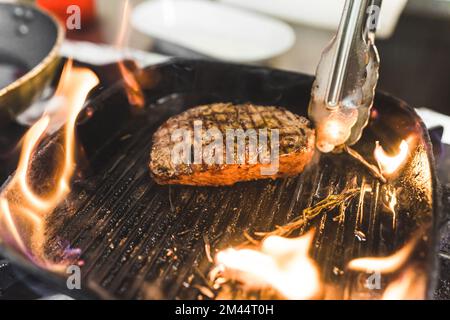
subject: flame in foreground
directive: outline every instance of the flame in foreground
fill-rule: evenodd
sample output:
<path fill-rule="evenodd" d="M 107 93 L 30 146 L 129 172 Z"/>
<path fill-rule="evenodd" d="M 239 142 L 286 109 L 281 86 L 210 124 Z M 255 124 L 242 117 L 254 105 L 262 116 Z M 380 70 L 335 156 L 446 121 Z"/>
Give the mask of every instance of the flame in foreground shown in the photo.
<path fill-rule="evenodd" d="M 385 152 L 383 148 L 377 140 L 376 145 L 374 152 L 374 155 L 383 174 L 391 175 L 396 172 L 399 168 L 406 160 L 409 152 L 409 146 L 407 140 L 402 140 L 400 145 L 398 154 L 394 156 L 390 156 Z"/>
<path fill-rule="evenodd" d="M 389 282 L 381 297 L 382 300 L 420 300 L 425 299 L 425 295 L 427 284 L 427 278 L 424 272 L 419 268 L 415 268 L 411 266 L 407 267 L 403 271 L 401 268 L 407 263 L 415 248 L 418 238 L 411 240 L 411 241 L 397 252 L 390 256 L 382 258 L 363 258 L 352 260 L 348 265 L 348 269 L 358 271 L 369 273 L 379 272 L 381 274 L 395 274 L 399 272 L 401 273 Z"/>
<path fill-rule="evenodd" d="M 348 269 L 356 271 L 370 272 L 391 273 L 396 271 L 402 266 L 406 263 L 409 258 L 414 250 L 416 244 L 416 240 L 410 242 L 397 252 L 392 255 L 385 257 L 377 257 L 361 258 L 350 261 L 348 265 Z"/>
<path fill-rule="evenodd" d="M 405 271 L 396 279 L 390 283 L 384 292 L 382 298 L 384 300 L 421 300 L 425 299 L 426 285 L 426 278 L 423 273 L 419 271 L 418 272 L 412 267 L 410 267 Z"/>
<path fill-rule="evenodd" d="M 118 62 L 119 69 L 124 81 L 126 89 L 128 100 L 131 105 L 139 108 L 143 108 L 145 104 L 145 97 L 143 93 L 140 85 L 134 73 L 130 71 L 123 61 Z M 122 50 L 125 46 L 126 41 L 127 43 L 128 33 L 129 18 L 131 12 L 130 7 L 129 0 L 125 0 L 122 10 L 122 16 L 120 26 L 119 34 L 117 40 L 117 48 Z"/>
<path fill-rule="evenodd" d="M 216 257 L 216 263 L 224 272 L 224 274 L 230 274 L 238 280 L 255 289 L 269 286 L 275 289 L 285 297 L 289 299 L 311 299 L 318 295 L 320 291 L 320 282 L 318 269 L 314 261 L 307 255 L 313 239 L 314 233 L 310 232 L 300 238 L 290 239 L 277 236 L 270 236 L 263 241 L 260 250 L 244 249 L 237 250 L 232 248 L 219 252 Z"/>
<path fill-rule="evenodd" d="M 19 163 L 15 175 L 0 195 L 0 235 L 2 239 L 15 246 L 26 256 L 42 266 L 49 268 L 58 268 L 54 265 L 45 260 L 41 251 L 44 240 L 43 220 L 66 196 L 70 190 L 70 181 L 75 168 L 75 128 L 77 116 L 81 110 L 88 94 L 100 81 L 90 69 L 73 67 L 70 60 L 64 68 L 61 80 L 56 91 L 55 96 L 63 97 L 64 104 L 57 113 L 51 116 L 45 115 L 30 128 L 24 137 Z M 51 186 L 45 190 L 34 190 L 36 183 L 29 181 L 32 174 L 31 168 L 34 159 L 39 158 L 38 147 L 51 125 L 53 117 L 59 119 L 63 113 L 67 119 L 64 130 L 62 143 L 64 155 L 60 163 L 55 163 L 55 176 L 45 177 L 47 181 L 39 181 L 40 185 Z"/>

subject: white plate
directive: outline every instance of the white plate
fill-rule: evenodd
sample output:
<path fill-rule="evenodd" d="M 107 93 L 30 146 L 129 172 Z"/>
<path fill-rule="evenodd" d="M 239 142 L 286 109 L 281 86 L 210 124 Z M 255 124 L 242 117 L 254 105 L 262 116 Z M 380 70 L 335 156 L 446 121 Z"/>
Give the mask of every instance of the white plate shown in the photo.
<path fill-rule="evenodd" d="M 316 27 L 336 30 L 338 26 L 344 6 L 345 0 L 250 0 L 220 0 L 221 2 L 233 5 L 237 7 L 241 7 L 277 17 L 295 24 L 304 24 Z M 384 38 L 389 37 L 393 32 L 401 13 L 406 5 L 407 0 L 387 0 L 383 2 L 380 15 L 379 29 L 377 33 L 377 37 Z"/>
<path fill-rule="evenodd" d="M 169 57 L 157 54 L 130 48 L 126 48 L 121 50 L 109 45 L 93 43 L 90 42 L 65 40 L 62 45 L 60 53 L 63 56 L 69 58 L 73 58 L 79 61 L 95 65 L 102 65 L 116 62 L 125 59 L 130 59 L 135 61 L 140 67 L 144 67 L 155 64 L 166 62 L 169 58 Z"/>
<path fill-rule="evenodd" d="M 155 0 L 142 3 L 135 8 L 132 15 L 132 26 L 141 32 L 155 38 L 168 41 L 175 44 L 217 59 L 239 62 L 254 62 L 266 60 L 279 55 L 290 49 L 295 42 L 295 34 L 291 27 L 283 22 L 254 13 L 244 11 L 224 5 L 202 0 Z"/>

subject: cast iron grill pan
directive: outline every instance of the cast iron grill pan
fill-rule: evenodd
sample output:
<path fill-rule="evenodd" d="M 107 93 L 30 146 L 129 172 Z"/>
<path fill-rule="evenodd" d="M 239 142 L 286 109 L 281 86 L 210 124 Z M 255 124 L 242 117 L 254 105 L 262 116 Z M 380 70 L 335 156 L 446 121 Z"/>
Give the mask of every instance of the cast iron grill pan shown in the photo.
<path fill-rule="evenodd" d="M 81 295 L 105 298 L 156 299 L 196 299 L 202 296 L 198 288 L 206 285 L 205 280 L 211 267 L 206 257 L 205 243 L 209 243 L 213 251 L 244 242 L 244 232 L 269 231 L 294 219 L 306 208 L 313 205 L 327 196 L 364 185 L 371 187 L 372 192 L 357 196 L 345 212 L 345 218 L 340 222 L 332 221 L 337 212 L 331 212 L 316 219 L 303 229 L 316 228 L 316 236 L 311 254 L 321 267 L 324 282 L 334 285 L 332 297 L 345 298 L 364 291 L 352 272 L 341 272 L 352 258 L 364 256 L 384 256 L 395 252 L 420 231 L 427 235 L 433 235 L 437 206 L 435 184 L 428 137 L 420 121 L 410 107 L 389 96 L 378 93 L 375 104 L 377 118 L 373 120 L 356 149 L 373 161 L 370 155 L 377 139 L 385 146 L 396 146 L 410 134 L 418 137 L 413 153 L 425 163 L 419 170 L 413 160 L 407 164 L 408 176 L 394 183 L 403 190 L 394 231 L 391 217 L 383 208 L 380 182 L 371 176 L 366 169 L 345 155 L 323 156 L 298 177 L 240 183 L 232 187 L 158 186 L 149 175 L 148 166 L 152 134 L 169 117 L 197 105 L 216 102 L 250 103 L 285 107 L 300 115 L 306 115 L 312 78 L 304 75 L 262 68 L 211 62 L 177 60 L 151 67 L 144 70 L 148 106 L 143 111 L 129 105 L 121 82 L 109 87 L 88 106 L 89 111 L 79 116 L 78 137 L 88 164 L 75 180 L 69 198 L 47 218 L 47 236 L 46 255 L 58 262 L 62 242 L 81 250 L 83 286 Z M 428 273 L 431 291 L 434 275 L 434 236 L 421 237 L 412 264 Z M 365 235 L 363 241 L 355 236 L 358 231 Z M 421 179 L 422 172 L 429 177 L 429 182 Z M 64 286 L 66 279 L 60 278 L 59 282 Z"/>

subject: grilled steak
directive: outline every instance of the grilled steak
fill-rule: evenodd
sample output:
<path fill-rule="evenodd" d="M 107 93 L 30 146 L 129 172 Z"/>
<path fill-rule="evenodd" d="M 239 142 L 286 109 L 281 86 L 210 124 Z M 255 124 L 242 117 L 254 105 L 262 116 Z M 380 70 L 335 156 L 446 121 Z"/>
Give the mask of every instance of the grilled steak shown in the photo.
<path fill-rule="evenodd" d="M 149 167 L 156 182 L 160 184 L 179 184 L 209 186 L 230 185 L 240 181 L 298 175 L 310 161 L 314 151 L 315 134 L 308 120 L 282 108 L 274 107 L 255 106 L 250 104 L 240 105 L 218 103 L 193 108 L 171 118 L 162 125 L 154 134 Z"/>

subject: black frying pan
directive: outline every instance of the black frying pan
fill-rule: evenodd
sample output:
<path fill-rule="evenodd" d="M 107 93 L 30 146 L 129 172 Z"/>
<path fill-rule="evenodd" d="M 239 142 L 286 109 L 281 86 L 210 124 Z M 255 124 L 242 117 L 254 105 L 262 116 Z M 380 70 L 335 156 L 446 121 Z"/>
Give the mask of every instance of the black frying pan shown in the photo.
<path fill-rule="evenodd" d="M 316 227 L 315 247 L 311 254 L 321 267 L 323 281 L 336 287 L 330 295 L 334 298 L 355 298 L 364 293 L 360 277 L 350 272 L 340 273 L 351 259 L 363 256 L 386 256 L 395 252 L 413 238 L 418 238 L 417 249 L 407 264 L 426 277 L 425 294 L 431 298 L 437 276 L 436 263 L 436 242 L 441 209 L 441 199 L 435 173 L 432 150 L 427 130 L 413 109 L 403 102 L 383 93 L 377 93 L 374 110 L 375 115 L 356 148 L 369 160 L 376 140 L 386 147 L 398 145 L 401 140 L 411 135 L 416 138 L 411 146 L 412 154 L 401 176 L 391 182 L 400 192 L 396 229 L 392 229 L 392 216 L 383 209 L 381 195 L 382 185 L 361 166 L 345 155 L 324 155 L 300 176 L 285 179 L 240 183 L 232 187 L 212 188 L 177 186 L 158 186 L 151 179 L 147 169 L 152 132 L 169 117 L 195 105 L 223 101 L 283 106 L 300 115 L 306 115 L 313 77 L 265 68 L 214 62 L 177 60 L 150 67 L 141 72 L 148 104 L 144 110 L 137 110 L 129 105 L 122 82 L 109 86 L 93 100 L 79 118 L 78 137 L 88 164 L 76 178 L 70 196 L 46 220 L 46 255 L 53 261 L 62 261 L 61 248 L 80 248 L 82 253 L 82 289 L 69 291 L 66 286 L 66 275 L 52 272 L 38 267 L 7 243 L 0 245 L 1 252 L 23 267 L 76 297 L 173 299 L 178 298 L 195 299 L 199 294 L 198 287 L 204 285 L 204 279 L 211 267 L 205 255 L 205 241 L 209 242 L 212 248 L 219 249 L 244 241 L 243 232 L 272 230 L 276 225 L 282 225 L 298 216 L 303 208 L 310 206 L 332 193 L 338 193 L 346 187 L 356 187 L 364 183 L 374 190 L 347 208 L 345 220 L 339 223 L 333 220 L 334 212 L 323 216 L 311 222 L 307 227 Z M 59 141 L 53 137 L 47 140 L 42 147 L 49 156 Z M 38 171 L 48 169 L 48 161 L 37 161 Z M 355 239 L 355 229 L 365 234 L 365 242 Z"/>
<path fill-rule="evenodd" d="M 16 1 L 8 1 L 0 0 L 0 126 L 28 107 L 34 99 L 39 97 L 46 86 L 51 80 L 57 68 L 59 61 L 59 50 L 64 37 L 64 30 L 60 23 L 50 14 L 43 11 L 32 5 Z"/>

